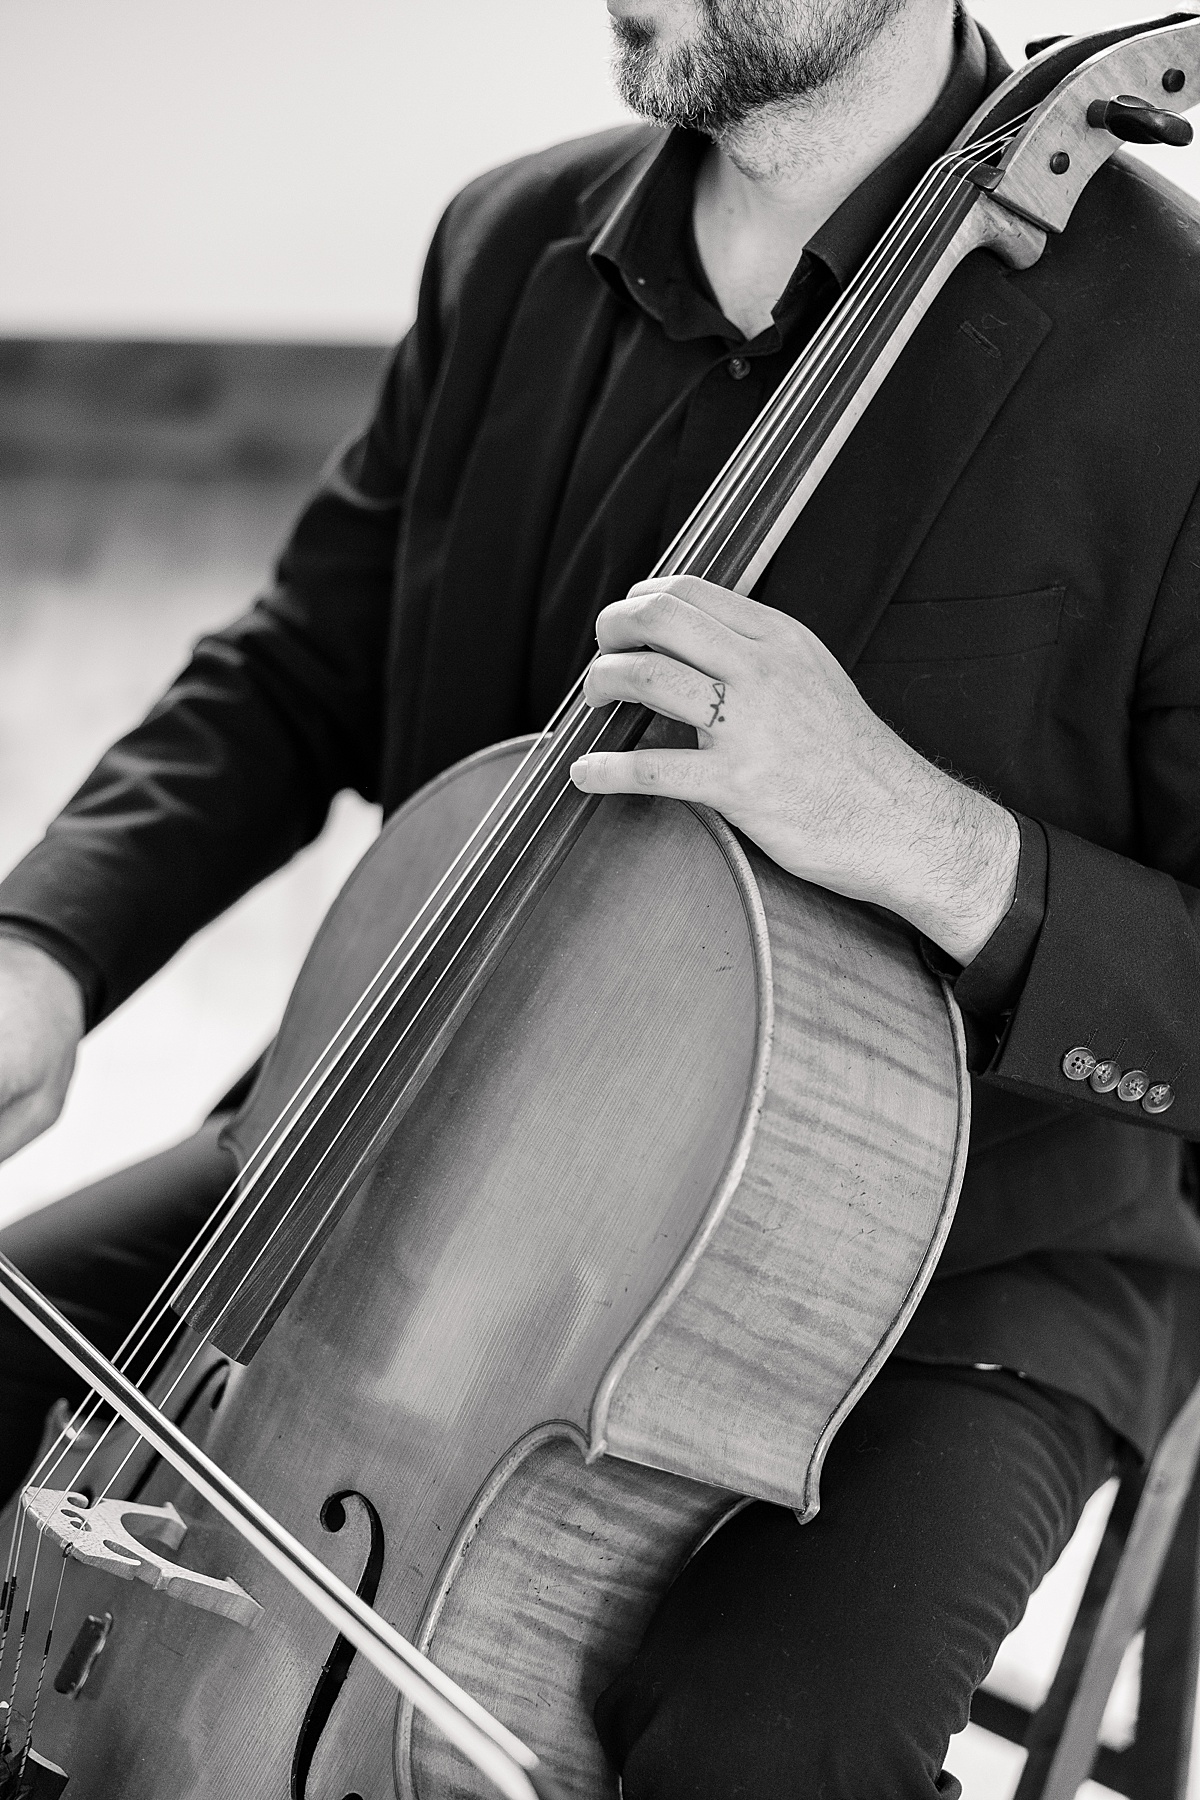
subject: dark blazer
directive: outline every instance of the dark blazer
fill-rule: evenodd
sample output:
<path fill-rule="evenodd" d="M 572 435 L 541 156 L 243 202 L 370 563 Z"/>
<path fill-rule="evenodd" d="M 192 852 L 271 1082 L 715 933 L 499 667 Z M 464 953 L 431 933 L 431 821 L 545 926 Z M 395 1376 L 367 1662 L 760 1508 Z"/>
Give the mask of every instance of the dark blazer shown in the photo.
<path fill-rule="evenodd" d="M 1121 156 L 1090 184 L 1067 234 L 1020 276 L 978 253 L 955 275 L 763 580 L 759 597 L 810 624 L 853 673 L 869 703 L 920 749 L 1043 825 L 1049 846 L 1044 920 L 1022 993 L 976 1083 L 976 1121 L 967 1187 L 944 1270 L 970 1269 L 1049 1246 L 1082 1247 L 1200 1268 L 1200 1230 L 1180 1191 L 1181 1135 L 1200 1136 L 1200 316 L 1200 221 L 1187 200 Z M 283 553 L 275 588 L 243 620 L 209 639 L 149 719 L 111 752 L 39 846 L 0 887 L 0 919 L 39 934 L 95 984 L 97 1012 L 114 1007 L 191 933 L 317 833 L 333 793 L 349 784 L 390 810 L 446 763 L 525 726 L 523 678 L 537 571 L 566 452 L 592 389 L 596 319 L 617 301 L 588 265 L 587 248 L 658 137 L 633 127 L 554 149 L 483 177 L 448 208 L 429 254 L 416 325 L 393 359 L 371 426 L 332 468 Z M 1081 1042 L 1174 1085 L 1175 1108 L 1160 1119 L 1064 1078 L 1063 1054 Z M 504 528 L 493 540 L 475 529 L 482 491 Z"/>

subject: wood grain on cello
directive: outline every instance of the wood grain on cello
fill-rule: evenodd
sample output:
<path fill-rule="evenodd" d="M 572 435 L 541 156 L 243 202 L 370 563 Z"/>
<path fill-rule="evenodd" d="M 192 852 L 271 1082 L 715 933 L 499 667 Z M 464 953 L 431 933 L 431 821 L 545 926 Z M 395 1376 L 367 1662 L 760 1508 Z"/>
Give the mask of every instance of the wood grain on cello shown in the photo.
<path fill-rule="evenodd" d="M 569 1794 L 605 1791 L 587 1710 L 668 1580 L 738 1490 L 814 1508 L 819 1455 L 856 1382 L 865 1381 L 912 1306 L 949 1222 L 965 1149 L 965 1086 L 953 1009 L 898 927 L 749 860 L 723 822 L 683 806 L 625 799 L 602 804 L 467 1016 L 317 1261 L 212 1420 L 205 1451 L 355 1581 L 369 1546 L 358 1542 L 368 1500 L 381 1521 L 383 1560 L 374 1605 L 529 1743 Z M 303 1603 L 160 1470 L 142 1499 L 174 1502 L 189 1521 L 188 1541 L 265 1609 L 250 1631 L 134 1583 L 113 1603 L 111 1578 L 71 1564 L 63 1594 L 71 1618 L 109 1604 L 116 1622 L 104 1657 L 104 1683 L 138 1687 L 137 1748 L 123 1790 L 133 1800 L 171 1793 L 274 1793 L 275 1770 L 293 1757 L 311 1620 Z M 521 744 L 486 753 L 426 789 L 397 815 L 338 901 L 300 979 L 275 1056 L 235 1131 L 254 1145 L 297 1084 L 298 1066 L 342 1019 L 456 847 L 521 761 Z M 308 1793 L 386 1793 L 393 1753 L 387 1683 L 358 1667 L 310 1757 Z M 82 1794 L 129 1748 L 110 1738 L 84 1691 L 79 1705 L 45 1721 L 44 1736 Z M 412 1734 L 400 1716 L 402 1793 L 487 1793 L 487 1784 L 424 1726 Z M 517 1560 L 536 1594 L 558 1595 L 576 1627 L 549 1633 L 538 1609 L 493 1600 Z M 363 1496 L 334 1543 L 318 1518 L 328 1494 Z M 600 1436 L 619 1454 L 673 1475 L 586 1463 Z M 146 1658 L 165 1633 L 186 1655 Z M 252 1779 L 243 1747 L 253 1741 L 264 1773 Z"/>

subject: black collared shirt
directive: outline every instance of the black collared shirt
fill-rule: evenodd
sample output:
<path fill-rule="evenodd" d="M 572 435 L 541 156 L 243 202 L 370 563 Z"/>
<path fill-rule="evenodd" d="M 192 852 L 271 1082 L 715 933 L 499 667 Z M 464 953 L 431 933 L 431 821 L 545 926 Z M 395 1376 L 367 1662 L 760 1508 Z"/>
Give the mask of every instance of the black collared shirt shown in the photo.
<path fill-rule="evenodd" d="M 682 129 L 669 134 L 627 190 L 590 244 L 590 264 L 621 300 L 592 405 L 577 444 L 544 564 L 529 681 L 529 723 L 545 719 L 594 648 L 595 605 L 618 598 L 645 576 L 933 161 L 948 147 L 982 100 L 987 80 L 987 52 L 976 24 L 960 12 L 951 72 L 935 105 L 913 133 L 884 160 L 815 233 L 775 307 L 773 323 L 749 341 L 723 314 L 702 270 L 692 225 L 695 177 L 709 140 Z"/>

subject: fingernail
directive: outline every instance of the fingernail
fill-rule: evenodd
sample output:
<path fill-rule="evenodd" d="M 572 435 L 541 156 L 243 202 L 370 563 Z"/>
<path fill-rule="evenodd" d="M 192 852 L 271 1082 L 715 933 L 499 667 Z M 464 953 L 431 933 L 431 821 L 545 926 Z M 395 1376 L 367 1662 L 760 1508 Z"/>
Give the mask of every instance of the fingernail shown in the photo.
<path fill-rule="evenodd" d="M 586 771 L 586 758 L 580 758 L 571 764 L 569 771 L 570 778 L 577 787 L 583 788 Z"/>

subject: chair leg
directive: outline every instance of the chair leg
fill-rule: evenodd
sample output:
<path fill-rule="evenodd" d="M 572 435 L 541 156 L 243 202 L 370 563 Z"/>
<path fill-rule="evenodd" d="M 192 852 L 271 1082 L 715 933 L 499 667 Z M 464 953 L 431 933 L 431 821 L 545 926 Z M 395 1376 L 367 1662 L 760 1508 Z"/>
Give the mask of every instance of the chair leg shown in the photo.
<path fill-rule="evenodd" d="M 1116 1579 L 1143 1491 L 1144 1478 L 1132 1470 L 1123 1476 L 1047 1698 L 1030 1720 L 1024 1735 L 1027 1757 L 1013 1800 L 1044 1800 L 1047 1778 L 1076 1697 L 1106 1604 Z"/>
<path fill-rule="evenodd" d="M 1094 1761 L 1102 1717 L 1125 1650 L 1145 1620 L 1192 1488 L 1200 1447 L 1200 1389 L 1199 1385 L 1169 1428 L 1151 1464 L 1116 1577 L 1106 1599 L 1074 1693 L 1067 1698 L 1071 1673 L 1061 1668 L 1047 1702 L 1031 1725 L 1029 1758 L 1014 1800 L 1074 1800 Z M 1153 1800 L 1166 1800 L 1172 1789 L 1157 1788 Z M 1062 1729 L 1055 1745 L 1050 1734 L 1062 1716 Z M 1046 1747 L 1052 1748 L 1047 1767 Z"/>
<path fill-rule="evenodd" d="M 1146 1619 L 1139 1712 L 1134 1742 L 1121 1757 L 1121 1792 L 1131 1800 L 1186 1800 L 1200 1652 L 1200 1483 L 1193 1483 Z"/>

